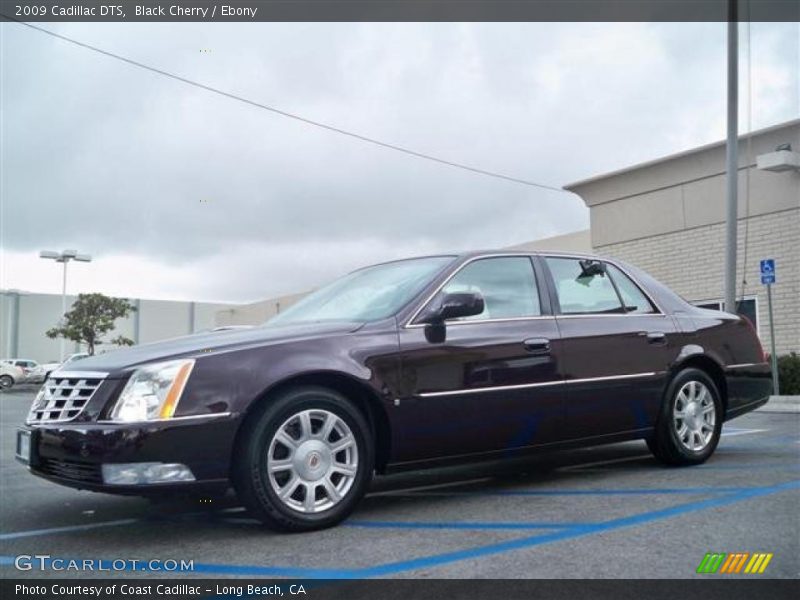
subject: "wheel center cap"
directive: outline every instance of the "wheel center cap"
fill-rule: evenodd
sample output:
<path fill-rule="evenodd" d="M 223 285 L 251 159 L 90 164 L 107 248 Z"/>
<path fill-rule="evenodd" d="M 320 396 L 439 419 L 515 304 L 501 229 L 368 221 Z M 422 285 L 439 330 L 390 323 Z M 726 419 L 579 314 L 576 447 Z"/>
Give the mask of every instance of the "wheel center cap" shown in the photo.
<path fill-rule="evenodd" d="M 300 445 L 295 453 L 294 462 L 294 466 L 296 471 L 301 478 L 308 481 L 315 481 L 324 477 L 327 473 L 331 464 L 331 459 L 330 452 L 323 442 L 316 440 L 309 440 Z"/>
<path fill-rule="evenodd" d="M 319 454 L 315 452 L 311 452 L 308 457 L 308 467 L 313 470 L 317 468 L 320 464 L 321 460 Z"/>

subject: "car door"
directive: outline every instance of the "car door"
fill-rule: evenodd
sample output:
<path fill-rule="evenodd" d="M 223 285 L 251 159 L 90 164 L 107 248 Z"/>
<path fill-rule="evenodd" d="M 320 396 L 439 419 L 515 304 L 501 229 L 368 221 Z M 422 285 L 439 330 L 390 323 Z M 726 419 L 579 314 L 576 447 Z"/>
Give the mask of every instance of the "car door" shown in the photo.
<path fill-rule="evenodd" d="M 612 262 L 568 257 L 545 257 L 544 262 L 549 276 L 562 344 L 563 365 L 566 382 L 565 417 L 565 439 L 575 439 L 644 429 L 653 425 L 659 409 L 667 371 L 676 353 L 677 332 L 672 318 L 661 311 L 654 302 L 633 279 Z"/>
<path fill-rule="evenodd" d="M 484 312 L 478 315 L 445 322 L 446 338 L 440 343 L 428 341 L 424 326 L 413 318 L 399 329 L 401 362 L 401 406 L 395 411 L 400 435 L 393 441 L 398 460 L 404 462 L 439 457 L 518 449 L 526 446 L 553 441 L 559 428 L 563 409 L 563 388 L 559 362 L 560 351 L 557 326 L 551 312 L 548 296 L 528 255 L 478 257 L 464 264 L 416 314 L 438 304 L 447 293 L 478 292 L 484 299 Z"/>

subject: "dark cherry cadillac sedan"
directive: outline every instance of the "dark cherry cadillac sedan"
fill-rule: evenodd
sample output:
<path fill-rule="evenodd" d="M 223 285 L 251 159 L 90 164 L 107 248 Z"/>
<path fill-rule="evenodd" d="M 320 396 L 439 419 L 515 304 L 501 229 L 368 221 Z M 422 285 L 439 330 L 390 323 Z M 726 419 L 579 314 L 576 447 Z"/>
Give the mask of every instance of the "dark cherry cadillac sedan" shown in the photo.
<path fill-rule="evenodd" d="M 374 473 L 514 455 L 546 449 L 592 445 L 643 438 L 658 459 L 674 466 L 705 462 L 718 444 L 722 423 L 766 403 L 771 390 L 770 372 L 755 332 L 747 320 L 730 314 L 695 308 L 642 271 L 620 262 L 589 256 L 490 252 L 456 256 L 435 256 L 392 262 L 358 270 L 314 293 L 260 327 L 215 331 L 127 349 L 86 359 L 50 376 L 34 401 L 25 427 L 18 432 L 17 455 L 35 474 L 65 485 L 98 491 L 146 495 L 187 489 L 209 493 L 234 486 L 241 500 L 269 526 L 300 532 L 332 525 L 347 517 L 364 493 Z"/>

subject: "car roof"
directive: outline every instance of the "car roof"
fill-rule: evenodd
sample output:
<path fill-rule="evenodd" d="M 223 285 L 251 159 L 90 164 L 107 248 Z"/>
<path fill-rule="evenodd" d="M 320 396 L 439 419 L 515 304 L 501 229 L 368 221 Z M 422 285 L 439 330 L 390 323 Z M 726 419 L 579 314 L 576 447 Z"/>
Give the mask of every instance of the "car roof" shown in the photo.
<path fill-rule="evenodd" d="M 449 258 L 456 262 L 462 262 L 479 257 L 484 258 L 510 256 L 536 256 L 557 257 L 591 259 L 597 260 L 610 261 L 610 259 L 592 253 L 580 252 L 553 251 L 539 250 L 513 250 L 491 249 L 489 250 L 480 250 L 472 251 L 413 256 L 364 265 L 350 272 L 354 273 L 368 268 L 401 262 L 433 258 Z"/>
<path fill-rule="evenodd" d="M 591 253 L 581 252 L 559 251 L 537 250 L 503 250 L 492 249 L 488 250 L 479 250 L 463 253 L 457 256 L 464 258 L 473 258 L 477 256 L 529 256 L 533 255 L 550 256 L 579 257 L 602 259 L 601 256 Z"/>
<path fill-rule="evenodd" d="M 561 251 L 533 250 L 515 250 L 493 249 L 486 249 L 463 252 L 458 252 L 413 256 L 374 263 L 367 266 L 375 266 L 411 260 L 416 260 L 432 258 L 442 258 L 465 259 L 486 256 L 486 257 L 497 256 L 529 256 L 533 255 L 590 258 L 601 260 L 606 260 L 595 253 Z"/>

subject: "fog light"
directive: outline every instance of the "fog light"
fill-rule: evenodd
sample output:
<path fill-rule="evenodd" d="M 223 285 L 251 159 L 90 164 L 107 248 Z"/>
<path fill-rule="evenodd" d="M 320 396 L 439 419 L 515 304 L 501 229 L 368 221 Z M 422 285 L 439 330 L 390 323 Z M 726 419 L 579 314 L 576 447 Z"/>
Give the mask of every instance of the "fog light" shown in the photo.
<path fill-rule="evenodd" d="M 132 485 L 161 483 L 195 481 L 195 477 L 187 466 L 177 463 L 142 462 L 141 463 L 102 464 L 103 482 L 110 485 Z"/>

